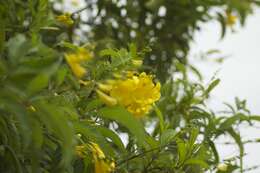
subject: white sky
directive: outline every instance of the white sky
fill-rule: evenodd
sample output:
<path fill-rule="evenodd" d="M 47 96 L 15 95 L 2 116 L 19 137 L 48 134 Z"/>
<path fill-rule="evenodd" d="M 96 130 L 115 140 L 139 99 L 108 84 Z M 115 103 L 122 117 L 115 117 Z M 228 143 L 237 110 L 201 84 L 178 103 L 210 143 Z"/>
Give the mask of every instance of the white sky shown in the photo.
<path fill-rule="evenodd" d="M 208 23 L 202 28 L 202 32 L 196 32 L 195 41 L 192 45 L 191 55 L 191 59 L 201 71 L 207 81 L 218 71 L 217 75 L 221 80 L 221 84 L 212 92 L 212 99 L 210 102 L 211 107 L 217 110 L 224 109 L 223 102 L 234 103 L 234 97 L 237 96 L 242 99 L 246 99 L 249 110 L 251 110 L 252 114 L 256 114 L 260 115 L 260 40 L 260 10 L 256 10 L 254 15 L 249 17 L 244 28 L 240 28 L 239 26 L 235 26 L 236 33 L 229 32 L 224 40 L 220 40 L 220 25 L 216 22 Z M 194 55 L 201 51 L 206 51 L 212 49 L 219 49 L 223 55 L 231 55 L 223 64 L 219 65 L 212 62 L 198 62 L 198 60 L 194 59 Z M 251 144 L 246 146 L 246 151 L 248 155 L 245 159 L 246 167 L 260 164 L 260 144 Z M 260 138 L 259 128 L 258 129 L 246 127 L 241 131 L 245 139 L 254 138 Z M 223 147 L 223 144 L 218 147 L 224 158 L 233 154 L 237 149 L 232 146 L 227 147 Z M 259 173 L 260 169 L 250 172 L 252 173 Z M 260 124 L 257 125 L 260 127 Z"/>

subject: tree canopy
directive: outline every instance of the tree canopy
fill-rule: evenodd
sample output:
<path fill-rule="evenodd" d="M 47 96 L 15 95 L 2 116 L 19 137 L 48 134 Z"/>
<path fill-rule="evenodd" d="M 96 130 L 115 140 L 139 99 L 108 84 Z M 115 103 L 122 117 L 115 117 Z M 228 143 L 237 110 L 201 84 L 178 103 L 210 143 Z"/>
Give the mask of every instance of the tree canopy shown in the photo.
<path fill-rule="evenodd" d="M 234 104 L 227 104 L 227 111 L 220 114 L 210 109 L 207 104 L 211 92 L 221 81 L 214 76 L 208 85 L 202 84 L 202 75 L 189 61 L 188 54 L 190 49 L 189 45 L 193 39 L 194 33 L 199 30 L 202 24 L 214 20 L 218 20 L 222 28 L 219 38 L 225 37 L 227 28 L 231 30 L 235 23 L 240 22 L 243 26 L 249 14 L 260 4 L 257 0 L 136 0 L 129 1 L 119 0 L 53 1 L 49 0 L 0 0 L 0 172 L 13 173 L 33 173 L 37 172 L 50 173 L 161 173 L 203 173 L 207 172 L 224 173 L 245 172 L 249 170 L 244 167 L 243 158 L 246 153 L 245 142 L 240 134 L 240 124 L 245 123 L 252 126 L 256 121 L 260 121 L 260 116 L 252 115 L 246 106 L 246 101 L 237 99 Z M 215 140 L 224 135 L 231 137 L 238 152 L 230 158 L 222 158 L 217 149 Z M 191 72 L 199 78 L 195 81 L 190 79 Z M 68 2 L 72 5 L 68 11 L 63 5 Z"/>

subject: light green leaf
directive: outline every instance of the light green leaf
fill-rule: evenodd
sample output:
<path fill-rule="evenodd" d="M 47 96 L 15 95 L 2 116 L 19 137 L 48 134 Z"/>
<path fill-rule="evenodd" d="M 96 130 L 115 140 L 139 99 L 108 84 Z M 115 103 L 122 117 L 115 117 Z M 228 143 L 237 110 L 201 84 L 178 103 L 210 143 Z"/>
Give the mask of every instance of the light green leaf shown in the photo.
<path fill-rule="evenodd" d="M 208 168 L 209 166 L 205 161 L 198 159 L 194 158 L 190 158 L 192 159 L 187 159 L 189 160 L 185 161 L 184 165 L 198 165 L 202 167 L 203 168 Z"/>
<path fill-rule="evenodd" d="M 98 131 L 105 137 L 111 139 L 114 144 L 118 146 L 117 147 L 123 152 L 126 152 L 124 145 L 120 138 L 116 133 L 109 129 L 101 126 L 94 127 L 98 130 L 96 131 Z"/>
<path fill-rule="evenodd" d="M 28 85 L 27 89 L 29 93 L 34 93 L 38 92 L 43 89 L 47 87 L 48 85 L 49 80 L 49 76 L 45 74 L 40 74 L 34 78 Z"/>
<path fill-rule="evenodd" d="M 160 137 L 160 140 L 161 146 L 167 145 L 169 143 L 175 138 L 176 134 L 177 134 L 175 130 L 171 129 L 168 129 L 164 131 Z"/>
<path fill-rule="evenodd" d="M 118 123 L 126 127 L 130 131 L 132 135 L 136 137 L 139 144 L 145 145 L 145 141 L 146 137 L 145 131 L 143 126 L 138 119 L 134 118 L 133 115 L 123 108 L 124 107 L 117 106 L 113 107 L 107 107 L 103 108 L 99 111 L 98 115 L 104 118 L 105 118 L 116 121 Z"/>

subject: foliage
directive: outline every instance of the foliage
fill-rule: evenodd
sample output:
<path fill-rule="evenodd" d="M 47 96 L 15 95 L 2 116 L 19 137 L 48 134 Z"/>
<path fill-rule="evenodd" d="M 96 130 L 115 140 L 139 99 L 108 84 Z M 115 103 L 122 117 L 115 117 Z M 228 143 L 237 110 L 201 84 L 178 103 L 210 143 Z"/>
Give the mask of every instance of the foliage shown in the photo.
<path fill-rule="evenodd" d="M 8 0 L 0 2 L 0 161 L 0 172 L 12 173 L 47 172 L 63 173 L 84 172 L 106 173 L 111 172 L 148 173 L 166 172 L 185 173 L 213 172 L 220 173 L 231 173 L 237 170 L 244 173 L 243 160 L 245 153 L 244 143 L 237 127 L 243 123 L 251 125 L 255 121 L 260 121 L 260 117 L 251 115 L 246 106 L 245 101 L 236 100 L 235 106 L 227 104 L 230 110 L 227 114 L 220 115 L 209 109 L 206 102 L 211 92 L 219 83 L 220 79 L 214 79 L 206 86 L 202 85 L 200 80 L 194 82 L 189 79 L 189 73 L 195 73 L 201 78 L 199 71 L 187 62 L 186 57 L 194 31 L 198 29 L 200 22 L 205 22 L 218 16 L 224 30 L 231 23 L 225 22 L 226 15 L 234 12 L 243 24 L 254 3 L 259 5 L 259 1 L 241 1 L 237 0 L 221 1 L 212 1 L 208 0 L 198 1 L 129 1 L 122 5 L 117 5 L 123 2 L 101 0 L 88 2 L 87 7 L 71 14 L 54 9 L 55 3 L 47 0 Z M 225 160 L 223 164 L 216 146 L 215 140 L 222 135 L 229 135 L 234 141 L 239 150 L 238 155 Z M 146 98 L 145 107 L 149 107 L 142 116 L 134 117 L 128 107 L 133 108 Z M 76 17 L 80 12 L 97 9 L 96 15 L 88 21 Z M 92 27 L 90 32 L 80 35 L 81 39 L 77 40 L 76 30 L 85 22 Z M 164 15 L 158 15 L 158 11 L 164 8 L 168 12 Z M 151 18 L 151 24 L 146 24 L 146 17 Z M 116 90 L 121 84 L 124 92 Z M 83 44 L 84 37 L 88 38 L 89 42 Z M 112 99 L 117 99 L 115 103 L 108 105 Z M 218 12 L 210 12 L 218 6 Z M 110 83 L 113 89 L 103 85 Z M 135 88 L 131 95 L 126 92 Z M 130 37 L 133 30 L 136 36 Z M 161 94 L 157 93 L 161 85 Z M 150 76 L 153 71 L 157 76 Z M 121 139 L 125 134 L 128 139 Z M 140 99 L 132 99 L 142 95 Z M 151 50 L 145 46 L 150 45 Z M 131 100 L 131 104 L 125 102 Z"/>
<path fill-rule="evenodd" d="M 149 53 L 145 55 L 144 59 L 146 70 L 155 73 L 159 79 L 166 81 L 172 72 L 171 68 L 173 63 L 177 59 L 184 64 L 188 63 L 187 57 L 189 50 L 189 43 L 193 38 L 194 32 L 200 30 L 203 23 L 210 21 L 218 21 L 223 29 L 220 37 L 224 37 L 226 30 L 235 22 L 231 20 L 235 18 L 244 26 L 246 18 L 252 11 L 253 5 L 259 5 L 260 1 L 256 0 L 243 1 L 239 0 L 133 0 L 129 1 L 123 0 L 99 0 L 97 1 L 87 1 L 84 7 L 84 11 L 80 14 L 74 12 L 72 16 L 76 22 L 73 28 L 75 30 L 81 29 L 82 35 L 88 40 L 94 41 L 99 49 L 110 47 L 126 47 L 129 42 L 135 42 L 138 48 L 145 49 L 152 49 Z M 54 8 L 58 14 L 60 9 Z M 88 30 L 82 28 L 89 28 Z"/>

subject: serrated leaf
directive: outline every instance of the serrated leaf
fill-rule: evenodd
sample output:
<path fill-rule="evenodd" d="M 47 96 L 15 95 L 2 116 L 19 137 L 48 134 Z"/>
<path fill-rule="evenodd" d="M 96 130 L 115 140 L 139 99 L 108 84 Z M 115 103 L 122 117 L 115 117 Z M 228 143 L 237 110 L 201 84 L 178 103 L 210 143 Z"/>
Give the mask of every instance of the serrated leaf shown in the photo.
<path fill-rule="evenodd" d="M 76 122 L 73 123 L 73 124 L 76 133 L 80 133 L 81 134 L 88 139 L 88 142 L 92 142 L 97 143 L 101 147 L 105 154 L 110 156 L 113 157 L 115 156 L 114 150 L 113 149 L 108 143 L 104 137 L 96 128 L 97 127 L 90 126 L 82 123 Z"/>

